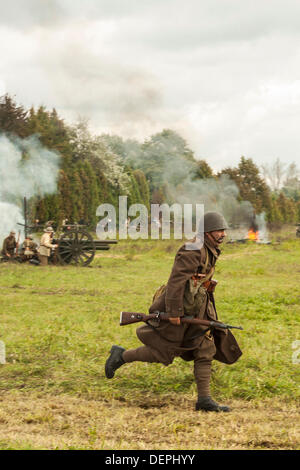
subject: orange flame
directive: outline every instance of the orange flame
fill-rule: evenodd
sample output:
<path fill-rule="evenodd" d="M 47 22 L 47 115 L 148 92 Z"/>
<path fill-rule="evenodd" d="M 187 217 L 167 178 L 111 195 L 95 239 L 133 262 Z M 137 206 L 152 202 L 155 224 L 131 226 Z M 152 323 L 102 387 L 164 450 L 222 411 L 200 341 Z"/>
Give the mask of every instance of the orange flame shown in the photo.
<path fill-rule="evenodd" d="M 248 239 L 254 241 L 258 241 L 259 239 L 259 232 L 257 231 L 252 230 L 254 229 L 250 229 L 248 232 Z"/>

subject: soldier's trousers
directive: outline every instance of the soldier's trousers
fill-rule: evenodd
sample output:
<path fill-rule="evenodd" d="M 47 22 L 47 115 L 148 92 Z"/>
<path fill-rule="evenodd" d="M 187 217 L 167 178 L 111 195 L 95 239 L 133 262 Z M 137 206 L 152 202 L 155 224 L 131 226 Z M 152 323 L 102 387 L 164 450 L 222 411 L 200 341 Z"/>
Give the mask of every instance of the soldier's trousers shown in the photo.
<path fill-rule="evenodd" d="M 211 361 L 212 361 L 206 358 L 201 358 L 201 354 L 200 356 L 195 349 L 194 360 L 194 375 L 197 386 L 198 396 L 209 396 L 210 394 Z M 138 361 L 150 363 L 159 363 L 158 359 L 153 353 L 151 348 L 147 346 L 142 346 L 136 349 L 126 350 L 123 354 L 123 360 L 127 363 Z"/>
<path fill-rule="evenodd" d="M 39 253 L 38 257 L 40 261 L 40 263 L 43 267 L 44 266 L 48 265 L 48 256 L 40 255 Z"/>

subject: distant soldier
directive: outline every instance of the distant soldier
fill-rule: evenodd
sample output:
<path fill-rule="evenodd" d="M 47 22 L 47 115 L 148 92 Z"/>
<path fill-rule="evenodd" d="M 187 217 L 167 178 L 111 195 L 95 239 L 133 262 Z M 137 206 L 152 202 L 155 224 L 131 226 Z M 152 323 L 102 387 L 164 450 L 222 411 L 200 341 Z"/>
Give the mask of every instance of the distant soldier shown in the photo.
<path fill-rule="evenodd" d="M 24 260 L 27 260 L 33 257 L 37 252 L 37 242 L 36 244 L 33 240 L 33 237 L 30 235 L 28 235 L 25 239 L 22 245 L 22 253 Z"/>
<path fill-rule="evenodd" d="M 11 260 L 15 258 L 16 252 L 18 245 L 18 244 L 15 237 L 16 235 L 15 231 L 11 231 L 8 237 L 5 238 L 3 242 L 2 253 L 3 257 L 8 260 Z"/>
<path fill-rule="evenodd" d="M 41 265 L 45 266 L 48 265 L 48 258 L 49 258 L 51 254 L 51 250 L 56 248 L 59 246 L 57 245 L 52 243 L 54 232 L 53 228 L 50 226 L 43 231 L 46 232 L 42 235 L 40 245 L 38 252 L 39 258 Z"/>

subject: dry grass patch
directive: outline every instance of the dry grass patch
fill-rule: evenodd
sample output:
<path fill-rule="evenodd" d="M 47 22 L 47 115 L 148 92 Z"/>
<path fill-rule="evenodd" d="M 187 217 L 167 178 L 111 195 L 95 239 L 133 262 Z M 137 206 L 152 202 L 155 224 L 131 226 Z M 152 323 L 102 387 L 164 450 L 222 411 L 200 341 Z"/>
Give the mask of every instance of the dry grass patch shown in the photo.
<path fill-rule="evenodd" d="M 0 395 L 0 448 L 63 449 L 85 449 L 126 450 L 139 449 L 154 450 L 165 449 L 169 450 L 228 449 L 299 449 L 299 413 L 296 404 L 286 403 L 279 399 L 265 400 L 258 402 L 250 402 L 238 400 L 232 400 L 228 402 L 232 409 L 232 413 L 207 413 L 194 411 L 194 401 L 171 395 L 162 399 L 145 398 L 144 402 L 127 402 L 115 400 L 91 400 L 67 396 L 42 396 L 7 392 Z"/>

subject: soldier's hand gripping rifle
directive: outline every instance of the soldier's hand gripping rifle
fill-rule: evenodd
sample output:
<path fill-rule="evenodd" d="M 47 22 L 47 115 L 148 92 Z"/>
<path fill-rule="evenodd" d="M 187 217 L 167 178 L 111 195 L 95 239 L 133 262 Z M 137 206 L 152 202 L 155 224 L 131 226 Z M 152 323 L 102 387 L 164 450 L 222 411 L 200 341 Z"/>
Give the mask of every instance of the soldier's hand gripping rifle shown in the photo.
<path fill-rule="evenodd" d="M 147 323 L 150 320 L 155 320 L 159 322 L 160 320 L 165 321 L 169 321 L 169 315 L 164 312 L 156 312 L 148 315 L 143 313 L 129 312 L 121 312 L 120 319 L 120 324 L 121 326 L 143 321 Z M 222 322 L 217 321 L 203 320 L 190 316 L 184 316 L 180 318 L 180 323 L 184 323 L 197 324 L 205 326 L 209 328 L 234 329 L 238 329 L 243 330 L 242 326 L 234 326 L 226 324 Z"/>

